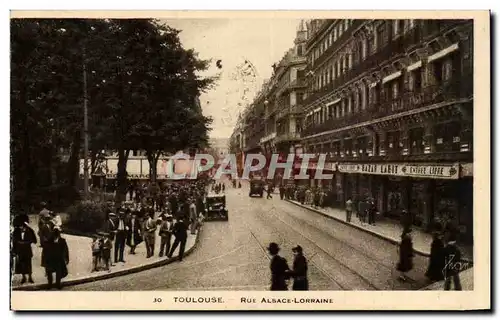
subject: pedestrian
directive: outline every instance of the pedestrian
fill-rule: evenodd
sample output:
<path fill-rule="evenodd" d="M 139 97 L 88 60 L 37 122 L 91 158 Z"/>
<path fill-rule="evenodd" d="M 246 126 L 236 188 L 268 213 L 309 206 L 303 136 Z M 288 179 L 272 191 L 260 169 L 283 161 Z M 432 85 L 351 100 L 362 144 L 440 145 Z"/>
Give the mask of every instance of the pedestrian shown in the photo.
<path fill-rule="evenodd" d="M 403 230 L 408 229 L 410 229 L 413 223 L 413 221 L 411 213 L 407 210 L 403 209 L 401 215 L 401 222 Z"/>
<path fill-rule="evenodd" d="M 309 290 L 309 286 L 308 282 L 307 271 L 308 269 L 307 260 L 303 254 L 302 246 L 298 245 L 292 249 L 294 256 L 293 269 L 289 273 L 291 277 L 292 277 L 294 281 L 293 283 L 292 290 L 297 291 L 305 291 Z"/>
<path fill-rule="evenodd" d="M 61 280 L 68 275 L 68 271 L 67 266 L 69 262 L 69 252 L 66 240 L 61 237 L 60 230 L 59 228 L 54 228 L 53 232 L 53 236 L 47 247 L 46 254 L 46 262 L 45 266 L 46 274 L 48 281 L 48 285 L 50 289 L 53 285 L 53 275 L 55 272 L 55 285 L 57 289 L 61 289 Z"/>
<path fill-rule="evenodd" d="M 116 223 L 115 218 L 116 220 L 116 214 L 112 212 L 108 212 L 108 217 L 104 227 L 104 232 L 108 233 L 111 237 L 112 235 L 112 240 L 114 240 L 114 235 L 116 231 Z"/>
<path fill-rule="evenodd" d="M 445 279 L 444 286 L 444 290 L 451 290 L 451 282 L 453 281 L 455 291 L 461 291 L 462 289 L 461 283 L 459 275 L 460 270 L 461 266 L 461 253 L 456 243 L 456 234 L 452 233 L 449 237 L 446 245 L 444 249 L 445 257 L 444 277 Z"/>
<path fill-rule="evenodd" d="M 288 289 L 287 282 L 285 281 L 289 279 L 289 275 L 290 270 L 287 263 L 286 259 L 278 255 L 280 249 L 277 243 L 271 242 L 267 249 L 272 257 L 270 265 L 271 273 L 271 284 L 270 291 L 287 291 Z"/>
<path fill-rule="evenodd" d="M 183 218 L 180 218 L 174 225 L 173 229 L 173 233 L 175 237 L 175 239 L 171 249 L 168 255 L 168 258 L 171 258 L 174 252 L 180 244 L 179 251 L 179 261 L 182 261 L 184 253 L 186 243 L 187 239 L 187 226 Z"/>
<path fill-rule="evenodd" d="M 127 239 L 126 243 L 130 248 L 130 254 L 135 254 L 135 250 L 138 244 L 139 245 L 142 241 L 142 239 L 141 224 L 137 216 L 137 212 L 136 211 L 132 211 L 132 213 L 131 217 L 128 221 L 127 223 L 128 227 L 127 234 Z"/>
<path fill-rule="evenodd" d="M 238 188 L 241 188 L 242 187 L 241 182 L 238 182 Z"/>
<path fill-rule="evenodd" d="M 280 199 L 283 200 L 285 195 L 285 188 L 282 183 L 279 188 L 280 195 Z"/>
<path fill-rule="evenodd" d="M 190 231 L 193 236 L 196 233 L 198 221 L 198 216 L 196 206 L 193 199 L 190 199 L 190 203 L 189 207 L 190 217 L 189 215 L 190 221 Z"/>
<path fill-rule="evenodd" d="M 361 223 L 365 223 L 366 222 L 367 208 L 367 204 L 365 201 L 361 200 L 358 204 L 358 211 L 359 219 Z"/>
<path fill-rule="evenodd" d="M 368 224 L 373 225 L 375 225 L 375 218 L 377 210 L 375 204 L 374 200 L 371 197 L 370 200 L 368 202 Z"/>
<path fill-rule="evenodd" d="M 266 199 L 272 199 L 272 189 L 271 184 L 268 184 L 266 191 L 267 193 Z"/>
<path fill-rule="evenodd" d="M 397 266 L 397 270 L 401 272 L 400 278 L 402 281 L 406 281 L 406 273 L 413 269 L 413 247 L 411 235 L 411 229 L 407 229 L 402 232 L 401 238 L 401 242 L 399 248 L 399 262 Z"/>
<path fill-rule="evenodd" d="M 425 276 L 431 281 L 440 281 L 444 279 L 445 258 L 445 254 L 444 245 L 441 232 L 436 229 L 433 233 L 433 240 L 431 244 L 429 263 Z"/>
<path fill-rule="evenodd" d="M 346 208 L 345 206 L 346 214 L 346 220 L 349 224 L 351 221 L 352 211 L 353 203 L 351 199 L 352 198 L 348 198 L 348 200 L 346 202 Z"/>
<path fill-rule="evenodd" d="M 102 257 L 102 261 L 104 265 L 105 271 L 106 269 L 109 273 L 110 272 L 111 260 L 111 252 L 112 248 L 113 234 L 105 233 L 103 233 L 102 252 L 101 250 Z"/>
<path fill-rule="evenodd" d="M 159 257 L 163 257 L 164 254 L 168 255 L 168 254 L 170 250 L 171 239 L 173 227 L 172 215 L 168 214 L 162 216 L 162 222 L 159 229 L 159 235 L 161 239 Z"/>
<path fill-rule="evenodd" d="M 147 251 L 147 255 L 146 258 L 150 258 L 154 255 L 155 239 L 155 234 L 157 226 L 156 222 L 153 220 L 154 212 L 149 211 L 147 217 L 146 221 L 145 219 L 143 230 L 144 228 L 144 239 L 146 246 Z"/>
<path fill-rule="evenodd" d="M 101 238 L 97 235 L 96 234 L 93 238 L 91 246 L 92 256 L 92 272 L 94 272 L 98 271 L 102 256 L 102 246 L 103 242 Z"/>
<path fill-rule="evenodd" d="M 32 259 L 33 257 L 32 244 L 36 244 L 37 242 L 36 236 L 34 230 L 30 227 L 26 221 L 19 221 L 15 227 L 12 235 L 13 247 L 13 253 L 15 256 L 15 274 L 21 274 L 22 278 L 21 283 L 23 284 L 27 281 L 26 276 L 28 276 L 28 283 L 34 283 L 32 276 Z"/>
<path fill-rule="evenodd" d="M 53 211 L 50 211 L 51 221 L 54 227 L 59 229 L 62 230 L 62 220 L 61 216 L 57 213 Z"/>
<path fill-rule="evenodd" d="M 127 236 L 128 230 L 129 228 L 125 220 L 125 212 L 121 208 L 118 215 L 115 237 L 114 254 L 114 259 L 115 263 L 120 262 L 125 263 L 124 256 L 124 252 Z"/>

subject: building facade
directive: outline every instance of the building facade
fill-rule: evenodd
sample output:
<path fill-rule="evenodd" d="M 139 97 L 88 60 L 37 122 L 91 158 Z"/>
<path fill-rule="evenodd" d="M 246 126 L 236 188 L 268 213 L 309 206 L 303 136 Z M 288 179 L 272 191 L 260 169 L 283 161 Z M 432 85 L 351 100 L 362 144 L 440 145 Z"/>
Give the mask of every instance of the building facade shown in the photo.
<path fill-rule="evenodd" d="M 302 132 L 302 142 L 309 153 L 327 153 L 328 161 L 336 164 L 334 179 L 323 183 L 332 185 L 339 205 L 343 205 L 347 199 L 360 200 L 373 196 L 380 213 L 398 219 L 403 209 L 412 212 L 415 225 L 429 229 L 433 221 L 452 219 L 460 226 L 464 239 L 472 242 L 472 233 L 473 91 L 473 22 L 465 20 L 313 20 L 308 23 L 307 53 L 308 57 L 308 92 L 304 99 L 305 126 Z"/>

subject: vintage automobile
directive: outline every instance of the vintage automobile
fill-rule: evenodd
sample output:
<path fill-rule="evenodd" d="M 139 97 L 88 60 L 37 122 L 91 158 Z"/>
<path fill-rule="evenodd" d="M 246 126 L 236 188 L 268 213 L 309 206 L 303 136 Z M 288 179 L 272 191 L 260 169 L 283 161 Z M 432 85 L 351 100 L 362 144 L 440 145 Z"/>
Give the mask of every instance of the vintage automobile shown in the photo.
<path fill-rule="evenodd" d="M 261 197 L 263 197 L 265 181 L 261 179 L 253 179 L 251 180 L 250 181 L 250 187 L 249 196 L 251 197 L 254 195 L 258 195 Z"/>
<path fill-rule="evenodd" d="M 226 207 L 226 199 L 225 194 L 212 194 L 207 195 L 205 199 L 205 221 L 228 221 L 228 211 Z"/>

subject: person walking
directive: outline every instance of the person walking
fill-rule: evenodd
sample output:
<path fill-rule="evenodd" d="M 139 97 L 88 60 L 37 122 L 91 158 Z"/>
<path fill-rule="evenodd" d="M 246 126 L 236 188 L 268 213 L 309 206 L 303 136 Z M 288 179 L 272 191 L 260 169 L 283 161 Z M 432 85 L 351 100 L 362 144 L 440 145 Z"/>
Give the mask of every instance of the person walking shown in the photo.
<path fill-rule="evenodd" d="M 445 257 L 444 276 L 445 280 L 444 285 L 444 290 L 451 290 L 451 282 L 453 281 L 455 291 L 461 291 L 462 287 L 459 275 L 460 269 L 461 253 L 456 243 L 456 234 L 454 233 L 449 235 L 448 241 L 444 249 Z"/>
<path fill-rule="evenodd" d="M 144 228 L 144 239 L 146 246 L 147 251 L 147 255 L 146 258 L 150 258 L 154 255 L 155 239 L 155 234 L 157 226 L 157 225 L 153 218 L 154 214 L 154 212 L 150 211 L 147 214 L 147 219 L 145 220 L 143 230 Z"/>
<path fill-rule="evenodd" d="M 305 291 L 309 290 L 309 286 L 308 282 L 307 271 L 308 269 L 307 260 L 303 254 L 302 246 L 298 245 L 292 249 L 294 255 L 293 268 L 289 273 L 291 277 L 292 277 L 294 281 L 293 283 L 292 290 L 297 291 Z"/>
<path fill-rule="evenodd" d="M 174 225 L 173 229 L 173 233 L 175 237 L 175 239 L 169 254 L 168 253 L 168 258 L 171 258 L 174 252 L 180 244 L 179 251 L 179 261 L 182 261 L 185 249 L 185 247 L 187 239 L 187 226 L 183 218 L 180 218 Z"/>
<path fill-rule="evenodd" d="M 273 192 L 271 184 L 268 184 L 266 191 L 267 193 L 266 199 L 272 199 L 272 192 Z"/>
<path fill-rule="evenodd" d="M 282 200 L 284 199 L 285 195 L 285 188 L 283 184 L 281 184 L 279 188 L 280 198 Z"/>
<path fill-rule="evenodd" d="M 55 272 L 56 280 L 55 285 L 57 289 L 61 289 L 61 280 L 68 275 L 68 271 L 67 266 L 69 262 L 69 251 L 66 240 L 61 237 L 60 230 L 58 227 L 53 230 L 53 238 L 49 243 L 47 247 L 46 254 L 46 262 L 45 266 L 46 274 L 48 281 L 48 285 L 50 289 L 53 285 L 53 275 Z"/>
<path fill-rule="evenodd" d="M 413 257 L 414 255 L 413 250 L 413 246 L 411 234 L 412 229 L 407 229 L 402 232 L 401 238 L 401 242 L 399 248 L 399 262 L 397 266 L 397 270 L 401 273 L 400 278 L 403 282 L 407 280 L 406 273 L 413 269 Z"/>
<path fill-rule="evenodd" d="M 28 283 L 34 283 L 32 276 L 32 259 L 33 257 L 32 244 L 36 244 L 37 242 L 36 236 L 34 230 L 30 227 L 26 221 L 20 221 L 17 226 L 15 226 L 12 236 L 13 246 L 13 253 L 15 256 L 15 274 L 21 274 L 22 278 L 21 283 L 23 284 L 27 281 L 26 276 L 28 276 Z"/>
<path fill-rule="evenodd" d="M 114 259 L 115 263 L 120 262 L 125 263 L 124 256 L 124 251 L 128 232 L 129 228 L 125 220 L 125 212 L 121 209 L 120 209 L 117 221 L 115 237 L 114 254 Z"/>
<path fill-rule="evenodd" d="M 195 234 L 197 229 L 198 219 L 197 209 L 195 204 L 194 199 L 190 199 L 189 202 L 189 212 L 190 228 L 190 232 L 193 236 Z"/>
<path fill-rule="evenodd" d="M 272 257 L 270 265 L 271 273 L 271 284 L 270 291 L 287 291 L 288 289 L 287 282 L 285 281 L 289 279 L 289 274 L 290 270 L 286 259 L 278 255 L 280 249 L 277 243 L 271 242 L 267 249 Z"/>
<path fill-rule="evenodd" d="M 425 276 L 431 281 L 440 281 L 444 279 L 445 259 L 445 249 L 443 241 L 441 232 L 437 230 L 433 232 L 433 240 L 431 244 L 429 263 Z"/>
<path fill-rule="evenodd" d="M 346 214 L 346 222 L 350 223 L 351 222 L 351 218 L 352 214 L 353 203 L 351 199 L 352 198 L 348 198 L 348 200 L 346 202 L 346 208 L 345 206 Z"/>
<path fill-rule="evenodd" d="M 368 202 L 368 206 L 367 210 L 368 212 L 368 224 L 373 225 L 375 225 L 375 218 L 377 210 L 375 204 L 374 200 L 371 197 Z"/>
<path fill-rule="evenodd" d="M 173 227 L 172 215 L 168 214 L 162 216 L 162 222 L 160 226 L 159 233 L 160 239 L 161 237 L 160 248 L 159 257 L 163 257 L 164 254 L 168 255 L 169 251 L 170 251 L 171 239 Z"/>

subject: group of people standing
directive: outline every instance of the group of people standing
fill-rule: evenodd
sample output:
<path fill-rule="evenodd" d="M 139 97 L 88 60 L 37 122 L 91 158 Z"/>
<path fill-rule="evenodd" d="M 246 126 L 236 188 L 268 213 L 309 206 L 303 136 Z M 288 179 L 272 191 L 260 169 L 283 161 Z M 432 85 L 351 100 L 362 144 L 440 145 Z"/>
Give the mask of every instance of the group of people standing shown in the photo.
<path fill-rule="evenodd" d="M 18 274 L 22 275 L 21 283 L 34 283 L 32 275 L 32 263 L 33 253 L 32 246 L 38 243 L 42 249 L 41 256 L 41 265 L 45 270 L 49 288 L 54 287 L 54 273 L 55 275 L 55 287 L 61 289 L 61 280 L 68 275 L 69 253 L 67 242 L 61 235 L 62 220 L 59 215 L 47 209 L 47 203 L 41 203 L 42 210 L 40 211 L 38 225 L 38 232 L 39 242 L 38 242 L 36 233 L 29 225 L 29 219 L 28 215 L 19 215 L 14 218 L 11 239 L 11 247 L 14 269 L 14 274 Z"/>
<path fill-rule="evenodd" d="M 277 243 L 271 242 L 267 249 L 272 257 L 270 262 L 271 278 L 271 282 L 270 291 L 288 291 L 288 280 L 293 280 L 292 290 L 297 291 L 305 291 L 309 290 L 309 283 L 307 275 L 308 267 L 307 259 L 305 258 L 302 247 L 299 245 L 291 249 L 294 256 L 293 266 L 290 270 L 287 260 L 279 255 L 280 248 Z"/>
<path fill-rule="evenodd" d="M 125 263 L 124 257 L 125 245 L 130 248 L 129 254 L 135 255 L 137 246 L 144 242 L 146 249 L 146 258 L 151 258 L 158 252 L 159 257 L 166 256 L 170 258 L 179 246 L 179 260 L 182 261 L 189 232 L 195 235 L 204 218 L 204 201 L 206 184 L 197 180 L 170 184 L 160 193 L 161 197 L 153 197 L 145 195 L 147 200 L 144 206 L 142 202 L 131 202 L 125 203 L 114 212 L 109 211 L 103 229 L 94 239 L 92 246 L 93 262 L 93 270 L 108 269 L 113 265 L 111 259 L 111 252 L 114 247 L 114 263 Z M 156 232 L 160 237 L 159 247 L 157 252 Z"/>

